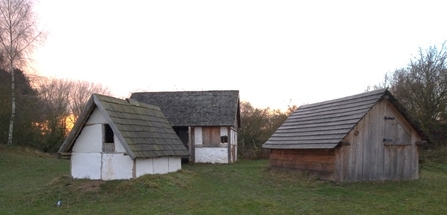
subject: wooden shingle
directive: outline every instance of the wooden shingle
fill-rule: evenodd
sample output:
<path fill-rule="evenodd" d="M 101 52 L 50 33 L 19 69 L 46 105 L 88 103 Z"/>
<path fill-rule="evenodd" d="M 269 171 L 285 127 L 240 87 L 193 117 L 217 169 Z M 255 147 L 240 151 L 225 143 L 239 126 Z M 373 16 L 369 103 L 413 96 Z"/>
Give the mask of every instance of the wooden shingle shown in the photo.
<path fill-rule="evenodd" d="M 190 91 L 168 92 L 140 92 L 132 93 L 131 98 L 142 102 L 160 107 L 160 108 L 172 126 L 235 126 L 240 127 L 239 91 L 235 90 L 230 90 L 226 91 Z"/>
<path fill-rule="evenodd" d="M 382 89 L 337 99 L 301 106 L 294 112 L 288 118 L 268 140 L 267 142 L 263 144 L 263 148 L 274 149 L 331 149 L 337 146 L 342 140 L 357 124 L 374 105 L 386 96 L 389 101 L 397 108 L 412 126 L 423 136 L 421 130 L 415 121 L 409 116 L 407 112 L 392 95 L 387 89 Z"/>
<path fill-rule="evenodd" d="M 68 136 L 59 150 L 59 153 L 70 152 L 77 137 L 81 131 L 94 109 L 98 108 L 104 115 L 117 138 L 118 138 L 129 155 L 132 159 L 137 158 L 147 158 L 167 156 L 186 156 L 190 154 L 176 134 L 167 120 L 161 111 L 159 107 L 138 102 L 135 100 L 124 100 L 97 94 L 93 94 L 87 104 L 86 107 Z"/>

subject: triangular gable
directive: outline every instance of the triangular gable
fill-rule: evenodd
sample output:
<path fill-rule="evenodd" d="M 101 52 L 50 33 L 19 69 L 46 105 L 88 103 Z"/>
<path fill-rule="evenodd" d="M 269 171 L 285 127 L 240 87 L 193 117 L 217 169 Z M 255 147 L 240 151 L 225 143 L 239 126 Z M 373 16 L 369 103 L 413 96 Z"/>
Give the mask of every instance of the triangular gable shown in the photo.
<path fill-rule="evenodd" d="M 387 89 L 382 89 L 373 91 L 337 99 L 306 105 L 301 106 L 293 113 L 287 119 L 269 139 L 267 142 L 263 144 L 263 148 L 278 149 L 330 149 L 336 147 L 343 139 L 357 124 L 372 107 L 385 96 L 396 107 L 415 129 L 420 132 L 421 131 L 404 109 L 391 94 Z"/>
<path fill-rule="evenodd" d="M 159 108 L 155 106 L 144 104 L 140 104 L 135 101 L 123 100 L 106 96 L 94 94 L 89 100 L 83 112 L 74 126 L 72 130 L 60 148 L 58 153 L 70 152 L 77 138 L 96 107 L 102 113 L 116 136 L 126 150 L 129 156 L 133 159 L 137 157 L 143 157 L 182 156 L 190 155 L 188 151 L 182 143 Z"/>

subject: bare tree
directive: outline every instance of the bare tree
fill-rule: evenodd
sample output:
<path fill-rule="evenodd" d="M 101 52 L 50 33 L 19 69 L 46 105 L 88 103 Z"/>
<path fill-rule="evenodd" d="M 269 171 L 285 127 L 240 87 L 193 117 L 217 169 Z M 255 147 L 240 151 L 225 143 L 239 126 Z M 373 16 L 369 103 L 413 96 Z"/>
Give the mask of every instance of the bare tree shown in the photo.
<path fill-rule="evenodd" d="M 44 151 L 50 151 L 64 138 L 67 131 L 66 121 L 69 114 L 69 106 L 70 82 L 57 79 L 44 79 L 44 81 L 39 88 L 39 95 L 41 103 L 41 107 L 39 111 L 41 118 L 40 122 L 35 125 L 41 132 L 43 138 L 37 147 Z"/>
<path fill-rule="evenodd" d="M 59 145 L 68 133 L 81 113 L 92 94 L 97 93 L 106 95 L 110 95 L 110 90 L 102 85 L 85 81 L 65 79 L 46 78 L 42 78 L 39 87 L 38 85 L 40 101 L 42 102 L 42 107 L 39 114 L 42 116 L 41 123 L 36 124 L 36 125 L 43 135 L 43 140 L 38 147 L 44 151 L 53 151 L 58 148 Z"/>
<path fill-rule="evenodd" d="M 78 80 L 79 81 L 70 81 L 71 87 L 71 89 L 69 101 L 70 102 L 69 106 L 70 112 L 72 116 L 72 123 L 74 124 L 84 108 L 85 105 L 93 93 L 96 93 L 106 95 L 111 95 L 111 94 L 110 90 L 106 87 L 100 84 L 91 82 Z"/>
<path fill-rule="evenodd" d="M 43 31 L 38 30 L 38 25 L 36 21 L 37 19 L 33 10 L 33 0 L 0 0 L 0 50 L 8 66 L 11 77 L 11 116 L 7 143 L 12 145 L 13 137 L 13 131 L 16 107 L 15 96 L 15 85 L 14 68 L 19 68 L 25 65 L 28 60 L 27 56 L 32 52 L 35 44 L 42 39 L 44 35 Z"/>

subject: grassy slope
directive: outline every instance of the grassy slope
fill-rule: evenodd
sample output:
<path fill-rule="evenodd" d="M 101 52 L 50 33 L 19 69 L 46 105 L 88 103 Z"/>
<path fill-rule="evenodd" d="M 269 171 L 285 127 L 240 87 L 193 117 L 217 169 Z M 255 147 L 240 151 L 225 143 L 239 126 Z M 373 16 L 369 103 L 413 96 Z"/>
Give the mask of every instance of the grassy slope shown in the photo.
<path fill-rule="evenodd" d="M 447 164 L 427 163 L 422 166 L 421 179 L 414 181 L 397 182 L 351 183 L 338 184 L 313 180 L 303 176 L 268 170 L 268 160 L 250 161 L 241 161 L 232 165 L 184 165 L 181 172 L 164 175 L 145 176 L 135 180 L 101 182 L 69 179 L 69 161 L 58 159 L 31 151 L 20 153 L 15 150 L 7 152 L 3 149 L 0 153 L 0 214 L 150 214 L 422 214 L 447 214 Z M 55 203 L 59 198 L 62 202 L 62 207 L 56 207 Z"/>

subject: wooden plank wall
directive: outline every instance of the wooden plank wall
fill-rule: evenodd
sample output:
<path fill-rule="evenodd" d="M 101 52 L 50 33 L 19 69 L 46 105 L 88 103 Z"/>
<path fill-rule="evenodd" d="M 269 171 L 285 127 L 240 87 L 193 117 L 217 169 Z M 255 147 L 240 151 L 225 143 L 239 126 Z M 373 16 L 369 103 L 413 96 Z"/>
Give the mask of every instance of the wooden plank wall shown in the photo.
<path fill-rule="evenodd" d="M 220 127 L 202 127 L 203 142 L 203 146 L 218 146 L 220 143 Z"/>
<path fill-rule="evenodd" d="M 384 145 L 383 140 L 385 133 L 385 122 L 384 117 L 387 111 L 393 113 L 399 121 L 405 121 L 403 118 L 388 100 L 382 100 L 372 108 L 350 133 L 345 137 L 344 141 L 349 142 L 350 146 L 343 146 L 335 148 L 335 181 L 340 182 L 368 181 L 387 180 L 409 180 L 418 178 L 418 150 L 415 142 L 420 139 L 415 130 L 411 128 L 408 124 L 403 123 L 412 134 L 410 145 Z"/>
<path fill-rule="evenodd" d="M 326 180 L 334 180 L 334 163 L 335 159 L 334 154 L 334 150 L 318 150 L 300 149 L 302 150 L 294 149 L 271 149 L 270 156 L 270 163 L 271 167 L 276 168 L 285 168 L 296 169 L 305 171 L 309 171 L 311 173 L 315 173 L 319 175 L 321 179 Z"/>

